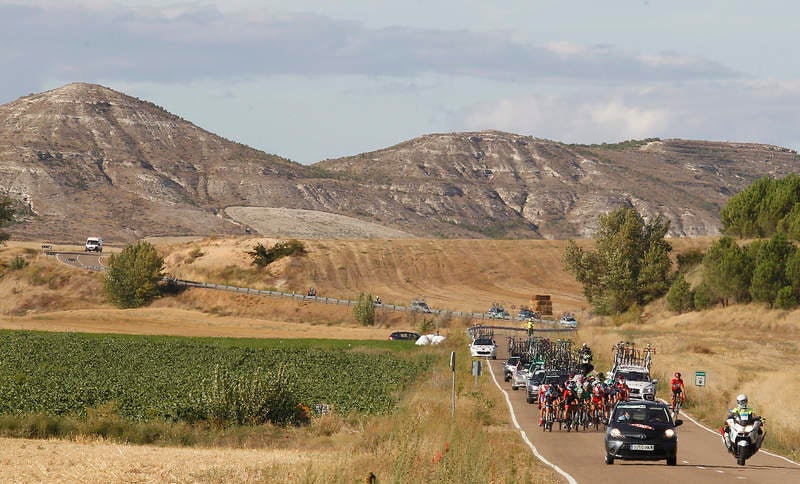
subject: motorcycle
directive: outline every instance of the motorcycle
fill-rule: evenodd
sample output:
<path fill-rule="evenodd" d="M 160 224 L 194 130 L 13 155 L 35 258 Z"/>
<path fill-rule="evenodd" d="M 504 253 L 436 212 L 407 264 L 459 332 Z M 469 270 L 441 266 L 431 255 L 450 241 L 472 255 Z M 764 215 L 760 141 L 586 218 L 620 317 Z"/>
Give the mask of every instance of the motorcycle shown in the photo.
<path fill-rule="evenodd" d="M 748 458 L 752 457 L 760 448 L 765 435 L 762 417 L 756 417 L 752 412 L 741 412 L 737 415 L 733 416 L 729 416 L 722 430 L 722 436 L 723 442 L 729 452 L 737 458 L 737 464 L 743 466 Z"/>

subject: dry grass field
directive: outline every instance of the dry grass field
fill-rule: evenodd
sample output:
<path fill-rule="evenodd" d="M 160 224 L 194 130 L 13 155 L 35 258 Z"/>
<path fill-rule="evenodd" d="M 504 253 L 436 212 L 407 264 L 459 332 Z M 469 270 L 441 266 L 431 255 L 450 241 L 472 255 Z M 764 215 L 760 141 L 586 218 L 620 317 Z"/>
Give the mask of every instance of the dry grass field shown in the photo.
<path fill-rule="evenodd" d="M 380 240 L 306 240 L 308 256 L 281 260 L 264 270 L 251 265 L 246 252 L 259 242 L 269 246 L 277 240 L 250 238 L 197 240 L 151 240 L 165 256 L 166 272 L 185 279 L 300 292 L 314 286 L 318 295 L 353 299 L 362 291 L 381 296 L 384 303 L 407 304 L 414 297 L 424 297 L 433 308 L 485 312 L 493 302 L 519 307 L 534 294 L 551 294 L 555 312 L 573 311 L 581 322 L 579 338 L 593 347 L 601 369 L 607 369 L 611 345 L 621 340 L 653 344 L 658 348 L 653 371 L 664 382 L 675 371 L 682 371 L 688 387 L 688 410 L 716 428 L 739 392 L 747 392 L 757 411 L 768 417 L 769 446 L 796 459 L 800 450 L 800 426 L 792 413 L 800 386 L 793 367 L 800 353 L 800 311 L 778 311 L 754 304 L 678 315 L 665 310 L 662 302 L 646 306 L 639 317 L 593 318 L 577 284 L 560 264 L 565 241 L 438 240 L 416 239 Z M 6 272 L 0 283 L 0 328 L 211 336 L 385 339 L 391 329 L 414 329 L 421 321 L 400 313 L 379 313 L 375 328 L 358 327 L 348 307 L 194 289 L 162 299 L 145 309 L 117 310 L 103 302 L 100 275 L 64 266 L 37 253 L 37 244 L 10 243 L 0 256 L 5 263 L 18 253 L 31 260 L 27 268 Z M 286 483 L 293 469 L 311 483 L 353 461 L 370 461 L 388 438 L 349 422 L 337 422 L 329 432 L 318 429 L 312 444 L 284 442 L 272 451 L 133 447 L 113 443 L 4 440 L 0 450 L 0 480 L 139 481 L 262 481 L 279 474 Z M 502 439 L 513 439 L 503 416 L 487 417 L 480 401 L 472 402 L 465 419 L 482 416 Z M 407 398 L 399 411 L 419 417 L 420 409 L 439 407 L 420 390 Z M 436 321 L 443 333 L 459 341 L 468 322 L 455 319 Z M 708 246 L 706 239 L 672 239 L 675 252 Z M 367 426 L 397 436 L 391 419 L 377 419 Z M 708 387 L 694 387 L 693 372 L 703 370 L 708 376 Z M 445 430 L 437 429 L 431 441 L 416 435 L 422 449 L 432 446 Z M 535 479 L 552 479 L 552 475 L 531 463 Z M 386 472 L 386 463 L 375 461 L 376 467 Z M 434 412 L 428 425 L 442 417 Z M 663 397 L 667 392 L 666 384 L 659 386 Z"/>

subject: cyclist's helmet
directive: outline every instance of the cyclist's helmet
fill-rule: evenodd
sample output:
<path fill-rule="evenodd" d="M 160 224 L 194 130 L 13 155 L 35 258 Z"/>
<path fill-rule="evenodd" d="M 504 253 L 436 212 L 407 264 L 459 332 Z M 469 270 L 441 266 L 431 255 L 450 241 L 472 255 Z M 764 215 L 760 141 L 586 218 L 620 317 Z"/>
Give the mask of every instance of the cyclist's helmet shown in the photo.
<path fill-rule="evenodd" d="M 590 387 L 590 383 L 587 381 L 583 383 L 583 387 L 584 389 L 588 389 Z"/>
<path fill-rule="evenodd" d="M 677 372 L 673 375 L 677 378 L 681 378 L 681 373 L 679 372 Z"/>
<path fill-rule="evenodd" d="M 737 396 L 737 403 L 740 408 L 744 408 L 747 407 L 748 402 L 748 398 L 746 394 L 741 394 Z"/>
<path fill-rule="evenodd" d="M 574 391 L 576 388 L 576 383 L 574 381 L 570 381 L 568 385 L 568 387 L 569 389 Z"/>

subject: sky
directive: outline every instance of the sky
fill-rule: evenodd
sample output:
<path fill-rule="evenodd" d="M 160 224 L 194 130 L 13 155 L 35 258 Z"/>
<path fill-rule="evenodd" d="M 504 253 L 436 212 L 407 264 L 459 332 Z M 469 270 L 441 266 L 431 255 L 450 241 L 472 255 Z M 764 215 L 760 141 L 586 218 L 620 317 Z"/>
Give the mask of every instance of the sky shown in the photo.
<path fill-rule="evenodd" d="M 612 0 L 504 0 L 500 3 L 483 0 L 228 0 L 224 1 L 88 0 L 0 0 L 0 105 L 73 82 L 96 83 L 155 104 L 215 134 L 304 164 L 381 149 L 422 135 L 492 129 L 570 143 L 600 143 L 652 137 L 766 143 L 800 150 L 800 27 L 800 2 L 789 0 Z"/>

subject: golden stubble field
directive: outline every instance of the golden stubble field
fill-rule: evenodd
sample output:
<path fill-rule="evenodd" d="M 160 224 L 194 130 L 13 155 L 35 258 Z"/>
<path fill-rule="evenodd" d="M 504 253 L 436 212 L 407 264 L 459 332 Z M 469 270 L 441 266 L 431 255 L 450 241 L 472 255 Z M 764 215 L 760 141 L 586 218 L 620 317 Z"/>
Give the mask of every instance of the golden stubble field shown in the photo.
<path fill-rule="evenodd" d="M 793 366 L 800 356 L 800 311 L 776 311 L 760 305 L 735 306 L 679 315 L 666 311 L 660 302 L 645 307 L 640 319 L 592 317 L 578 283 L 562 269 L 561 257 L 566 241 L 431 240 L 423 239 L 373 240 L 308 240 L 306 257 L 285 259 L 264 270 L 254 269 L 246 252 L 259 242 L 269 246 L 278 240 L 251 238 L 211 239 L 151 239 L 165 257 L 167 272 L 179 278 L 301 293 L 314 286 L 319 296 L 354 299 L 360 291 L 381 297 L 384 303 L 407 304 L 414 297 L 424 297 L 433 308 L 482 312 L 495 302 L 514 308 L 527 303 L 533 294 L 551 294 L 555 312 L 573 311 L 581 323 L 578 339 L 591 343 L 601 370 L 610 361 L 612 343 L 623 340 L 654 344 L 657 350 L 653 371 L 664 382 L 675 370 L 683 373 L 691 403 L 687 409 L 716 427 L 739 392 L 747 392 L 757 410 L 767 416 L 773 446 L 796 458 L 800 441 L 800 427 L 793 415 L 794 397 L 800 390 Z M 159 300 L 147 309 L 115 310 L 102 300 L 100 275 L 64 266 L 37 254 L 38 244 L 12 243 L 0 254 L 5 262 L 18 253 L 32 260 L 29 267 L 0 278 L 0 324 L 3 328 L 178 335 L 289 338 L 298 337 L 384 339 L 392 329 L 412 329 L 421 321 L 398 313 L 379 313 L 376 328 L 358 327 L 348 307 L 310 302 L 240 295 L 197 289 Z M 14 441 L 0 445 L 0 479 L 12 478 L 20 462 L 29 462 L 30 480 L 47 479 L 42 452 L 51 454 L 50 469 L 68 480 L 129 480 L 132 471 L 144 480 L 194 480 L 188 477 L 222 472 L 208 452 L 224 454 L 228 449 L 176 449 L 123 447 L 126 459 L 122 465 L 113 457 L 122 452 L 117 444 Z M 70 468 L 82 453 L 97 455 L 97 471 L 79 479 Z M 261 451 L 245 480 L 258 480 L 259 471 L 283 454 Z M 676 252 L 708 246 L 709 239 L 671 239 Z M 193 474 L 176 475 L 170 461 L 193 461 Z M 442 334 L 462 333 L 467 323 L 454 319 L 441 328 Z M 709 386 L 697 389 L 693 382 L 694 371 L 706 371 Z M 668 391 L 665 385 L 660 386 L 662 396 Z M 100 469 L 112 469 L 115 477 Z"/>

